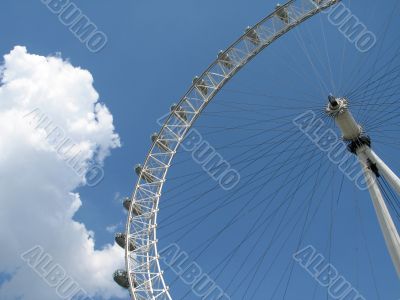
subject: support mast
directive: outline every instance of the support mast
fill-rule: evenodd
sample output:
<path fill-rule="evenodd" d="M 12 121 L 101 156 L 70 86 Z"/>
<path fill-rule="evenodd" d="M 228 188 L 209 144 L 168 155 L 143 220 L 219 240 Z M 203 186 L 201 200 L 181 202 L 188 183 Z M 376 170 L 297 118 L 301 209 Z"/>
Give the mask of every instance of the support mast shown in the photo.
<path fill-rule="evenodd" d="M 361 126 L 355 120 L 348 108 L 348 101 L 343 98 L 337 98 L 333 96 L 329 96 L 329 103 L 326 109 L 327 114 L 334 118 L 335 122 L 342 132 L 343 139 L 349 143 L 349 150 L 356 154 L 363 170 L 370 194 L 378 219 L 387 247 L 392 259 L 395 268 L 400 279 L 400 239 L 399 234 L 387 207 L 378 183 L 378 176 L 383 175 L 388 182 L 396 191 L 400 197 L 400 179 L 383 161 L 371 148 L 371 142 L 368 136 L 364 135 Z"/>

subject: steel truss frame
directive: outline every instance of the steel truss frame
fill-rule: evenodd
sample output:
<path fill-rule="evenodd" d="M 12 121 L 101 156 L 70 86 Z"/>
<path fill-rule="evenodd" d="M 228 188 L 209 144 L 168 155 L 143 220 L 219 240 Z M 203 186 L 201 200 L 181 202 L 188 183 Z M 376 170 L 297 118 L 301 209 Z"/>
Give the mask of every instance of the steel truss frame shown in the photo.
<path fill-rule="evenodd" d="M 216 60 L 205 70 L 201 76 L 195 78 L 187 93 L 182 97 L 178 104 L 173 106 L 160 131 L 154 140 L 147 157 L 131 198 L 131 204 L 126 225 L 126 240 L 125 255 L 126 267 L 129 279 L 131 296 L 133 300 L 156 299 L 172 299 L 160 266 L 157 244 L 157 217 L 159 209 L 159 201 L 168 170 L 180 144 L 191 127 L 204 109 L 229 80 L 258 54 L 280 37 L 311 17 L 341 1 L 339 0 L 293 0 L 286 3 L 252 27 L 247 28 L 244 34 L 225 51 L 221 51 Z M 128 243 L 133 240 L 136 246 L 133 251 L 129 251 Z M 137 215 L 137 206 L 141 213 Z"/>

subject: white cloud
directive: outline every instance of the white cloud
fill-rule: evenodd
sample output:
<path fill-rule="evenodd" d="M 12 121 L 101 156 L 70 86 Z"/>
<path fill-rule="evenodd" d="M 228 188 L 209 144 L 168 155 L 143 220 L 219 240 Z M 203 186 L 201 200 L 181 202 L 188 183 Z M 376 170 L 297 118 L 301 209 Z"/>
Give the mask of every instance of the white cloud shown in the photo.
<path fill-rule="evenodd" d="M 106 231 L 113 234 L 114 233 L 115 233 L 118 228 L 121 224 L 119 223 L 117 224 L 113 224 L 106 227 Z"/>
<path fill-rule="evenodd" d="M 54 123 L 65 131 L 65 135 L 80 145 L 80 149 L 88 159 L 97 159 L 101 164 L 112 148 L 120 147 L 119 137 L 114 131 L 112 115 L 104 105 L 98 102 L 99 97 L 93 86 L 93 78 L 89 72 L 73 66 L 59 57 L 46 57 L 27 53 L 25 47 L 16 47 L 6 56 L 2 67 L 2 84 L 0 88 L 0 226 L 0 273 L 14 274 L 12 278 L 0 286 L 0 299 L 46 300 L 57 299 L 55 289 L 48 287 L 21 259 L 19 255 L 38 244 L 59 264 L 91 295 L 101 295 L 105 298 L 114 297 L 126 297 L 126 292 L 118 288 L 112 280 L 112 273 L 116 267 L 123 265 L 123 251 L 116 245 L 108 245 L 101 250 L 95 250 L 94 234 L 86 229 L 84 224 L 76 222 L 72 218 L 81 205 L 79 194 L 71 192 L 86 182 L 57 154 L 55 149 L 49 144 L 44 131 L 35 129 L 23 116 L 35 109 L 39 109 L 48 116 Z"/>

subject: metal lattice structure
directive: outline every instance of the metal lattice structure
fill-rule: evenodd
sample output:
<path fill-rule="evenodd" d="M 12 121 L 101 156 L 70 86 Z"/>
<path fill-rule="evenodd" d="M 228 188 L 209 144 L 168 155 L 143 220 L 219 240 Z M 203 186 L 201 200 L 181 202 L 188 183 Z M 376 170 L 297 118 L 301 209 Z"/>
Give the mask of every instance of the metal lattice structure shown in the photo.
<path fill-rule="evenodd" d="M 147 299 L 172 299 L 167 284 L 164 280 L 162 271 L 160 266 L 157 245 L 157 216 L 159 208 L 159 201 L 168 170 L 180 144 L 191 127 L 204 109 L 228 81 L 242 68 L 259 53 L 280 37 L 309 18 L 339 2 L 341 0 L 293 0 L 283 5 L 278 5 L 273 13 L 269 15 L 252 27 L 248 27 L 243 35 L 225 51 L 221 51 L 216 59 L 201 76 L 195 78 L 191 87 L 178 104 L 172 105 L 170 115 L 168 116 L 159 133 L 152 136 L 153 143 L 143 165 L 135 168 L 139 178 L 136 184 L 132 197 L 125 201 L 124 205 L 129 211 L 125 235 L 119 235 L 119 240 L 125 242 L 126 271 L 120 271 L 117 275 L 120 285 L 127 287 L 128 283 L 132 299 L 138 300 Z"/>

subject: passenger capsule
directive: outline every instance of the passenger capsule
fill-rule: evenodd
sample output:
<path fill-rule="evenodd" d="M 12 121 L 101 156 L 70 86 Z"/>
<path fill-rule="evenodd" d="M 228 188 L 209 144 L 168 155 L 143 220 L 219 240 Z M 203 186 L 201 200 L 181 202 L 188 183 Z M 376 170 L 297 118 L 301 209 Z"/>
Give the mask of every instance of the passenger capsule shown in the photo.
<path fill-rule="evenodd" d="M 126 241 L 126 234 L 124 233 L 116 233 L 115 235 L 115 239 L 116 243 L 122 248 L 125 249 Z M 130 251 L 134 251 L 136 247 L 134 241 L 130 239 L 129 242 L 129 246 L 128 250 Z"/>
<path fill-rule="evenodd" d="M 184 111 L 182 107 L 176 104 L 173 104 L 170 109 L 174 114 L 176 116 L 180 119 L 185 122 L 187 122 L 187 115 L 185 111 Z"/>
<path fill-rule="evenodd" d="M 124 270 L 118 270 L 114 272 L 113 276 L 114 280 L 117 284 L 123 288 L 128 289 L 129 287 L 129 281 L 127 272 Z"/>
<path fill-rule="evenodd" d="M 140 164 L 136 166 L 135 169 L 136 174 L 142 179 L 144 180 L 148 183 L 152 183 L 157 180 L 156 179 L 148 170 L 143 169 L 143 168 Z"/>
<path fill-rule="evenodd" d="M 156 144 L 157 146 L 157 147 L 166 152 L 169 152 L 170 150 L 169 146 L 167 141 L 162 139 L 162 136 L 160 139 L 158 133 L 154 133 L 151 137 L 152 142 Z"/>
<path fill-rule="evenodd" d="M 143 214 L 143 213 L 140 207 L 137 203 L 134 203 L 132 209 L 133 214 L 136 214 L 134 215 L 139 216 Z"/>
<path fill-rule="evenodd" d="M 204 97 L 205 96 L 208 94 L 208 89 L 204 80 L 199 78 L 200 77 L 196 77 L 193 79 L 193 83 L 201 93 Z"/>
<path fill-rule="evenodd" d="M 246 36 L 253 44 L 257 46 L 258 45 L 261 43 L 260 39 L 256 30 L 251 28 L 252 27 L 247 27 L 245 33 Z"/>
<path fill-rule="evenodd" d="M 142 211 L 140 207 L 137 203 L 134 203 L 132 209 L 133 214 L 137 216 L 142 215 Z M 130 208 L 132 201 L 131 199 L 127 197 L 123 202 L 124 209 L 125 208 L 128 212 L 130 209 Z"/>
<path fill-rule="evenodd" d="M 276 6 L 276 14 L 280 20 L 281 20 L 287 24 L 289 23 L 289 17 L 288 12 L 286 8 L 281 6 L 282 5 L 278 4 Z"/>
<path fill-rule="evenodd" d="M 218 59 L 224 67 L 228 69 L 232 69 L 233 67 L 233 63 L 228 53 L 223 53 L 225 52 L 221 50 L 218 55 Z"/>
<path fill-rule="evenodd" d="M 125 208 L 128 212 L 130 209 L 130 207 L 132 202 L 130 198 L 128 197 L 126 197 L 123 202 L 124 209 Z"/>

